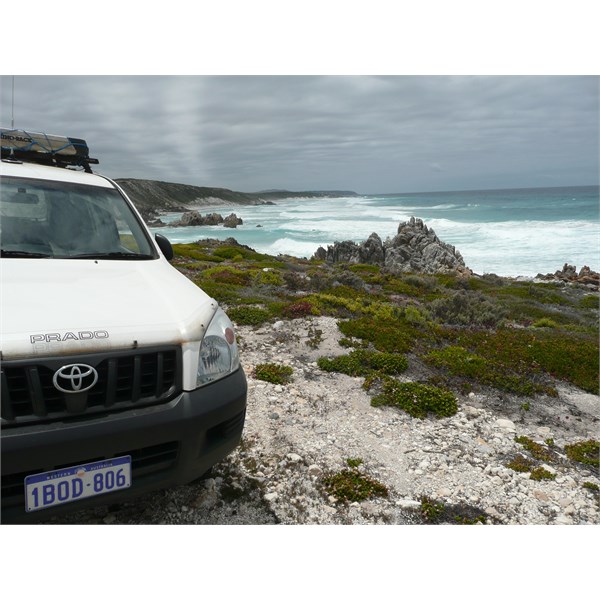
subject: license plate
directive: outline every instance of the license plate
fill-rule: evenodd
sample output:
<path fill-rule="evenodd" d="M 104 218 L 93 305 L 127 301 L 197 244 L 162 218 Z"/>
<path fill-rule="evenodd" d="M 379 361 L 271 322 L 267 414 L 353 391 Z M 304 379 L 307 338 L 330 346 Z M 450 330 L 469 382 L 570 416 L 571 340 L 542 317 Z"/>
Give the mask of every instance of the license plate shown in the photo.
<path fill-rule="evenodd" d="M 131 486 L 131 456 L 124 456 L 32 475 L 25 478 L 26 511 L 31 512 L 67 503 L 120 490 Z"/>

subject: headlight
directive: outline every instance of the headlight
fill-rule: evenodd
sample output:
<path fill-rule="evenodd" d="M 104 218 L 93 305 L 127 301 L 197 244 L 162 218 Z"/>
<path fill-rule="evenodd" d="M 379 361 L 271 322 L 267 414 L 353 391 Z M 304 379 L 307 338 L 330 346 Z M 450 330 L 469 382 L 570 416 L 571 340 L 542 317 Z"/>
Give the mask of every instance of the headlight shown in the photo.
<path fill-rule="evenodd" d="M 197 377 L 197 387 L 202 386 L 226 376 L 239 368 L 239 355 L 232 323 L 222 309 L 218 308 L 210 324 L 202 341 L 199 354 Z"/>

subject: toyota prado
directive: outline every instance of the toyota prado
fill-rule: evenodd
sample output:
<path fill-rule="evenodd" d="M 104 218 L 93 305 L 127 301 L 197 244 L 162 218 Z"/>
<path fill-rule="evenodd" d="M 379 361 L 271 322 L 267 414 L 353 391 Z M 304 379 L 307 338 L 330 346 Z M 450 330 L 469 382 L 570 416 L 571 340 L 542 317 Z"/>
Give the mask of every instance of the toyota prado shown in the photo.
<path fill-rule="evenodd" d="M 92 172 L 88 148 L 84 140 L 2 129 L 2 158 L 0 173 L 1 502 L 1 522 L 29 522 L 102 503 L 117 503 L 152 490 L 186 483 L 198 478 L 237 447 L 245 423 L 247 380 L 240 365 L 233 325 L 217 303 L 168 263 L 174 252 L 164 236 L 152 236 L 130 200 L 114 181 Z"/>

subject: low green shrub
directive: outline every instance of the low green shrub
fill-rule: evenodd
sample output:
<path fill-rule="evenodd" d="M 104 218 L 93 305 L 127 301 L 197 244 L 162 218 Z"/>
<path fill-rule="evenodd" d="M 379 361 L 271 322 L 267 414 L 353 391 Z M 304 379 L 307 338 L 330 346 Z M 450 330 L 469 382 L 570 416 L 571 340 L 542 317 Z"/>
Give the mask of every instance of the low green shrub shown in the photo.
<path fill-rule="evenodd" d="M 356 467 L 348 469 L 344 469 L 339 473 L 328 475 L 323 478 L 323 483 L 327 492 L 339 500 L 346 502 L 359 502 L 374 497 L 388 497 L 388 490 L 386 486 L 380 482 L 358 471 Z"/>
<path fill-rule="evenodd" d="M 505 285 L 487 292 L 499 297 L 503 297 L 507 299 L 517 299 L 527 301 L 533 303 L 552 305 L 567 305 L 572 303 L 565 296 L 559 292 L 554 284 L 533 283 L 525 282 L 510 282 Z"/>
<path fill-rule="evenodd" d="M 355 296 L 357 290 L 360 291 L 364 290 L 366 286 L 365 281 L 357 274 L 349 270 L 344 269 L 337 272 L 336 275 L 336 280 L 342 287 L 346 287 L 354 291 Z"/>
<path fill-rule="evenodd" d="M 442 502 L 437 502 L 427 496 L 422 496 L 420 499 L 421 504 L 420 509 L 421 516 L 425 524 L 439 524 L 444 523 L 465 525 L 480 524 L 487 524 L 487 519 L 486 514 L 478 508 L 463 504 L 451 505 L 447 505 Z"/>
<path fill-rule="evenodd" d="M 250 285 L 252 278 L 252 273 L 228 266 L 216 266 L 204 270 L 201 275 L 204 280 L 211 280 L 220 284 L 226 284 L 242 286 Z"/>
<path fill-rule="evenodd" d="M 422 275 L 414 275 L 410 274 L 402 276 L 402 281 L 410 286 L 414 288 L 421 289 L 427 291 L 433 291 L 437 287 L 437 283 L 436 279 L 430 276 Z"/>
<path fill-rule="evenodd" d="M 599 350 L 598 339 L 590 339 L 580 336 L 565 336 L 556 331 L 541 331 L 531 343 L 527 350 L 531 360 L 539 364 L 542 369 L 556 378 L 568 381 L 586 391 L 596 394 L 600 394 L 599 383 Z"/>
<path fill-rule="evenodd" d="M 555 321 L 550 318 L 541 318 L 536 321 L 531 325 L 534 327 L 544 328 L 542 327 L 554 328 L 558 327 L 558 325 Z"/>
<path fill-rule="evenodd" d="M 361 264 L 352 264 L 348 266 L 348 269 L 353 272 L 362 274 L 367 273 L 372 274 L 376 274 L 380 273 L 380 267 L 376 265 L 365 264 L 359 263 Z"/>
<path fill-rule="evenodd" d="M 448 346 L 440 350 L 431 351 L 425 358 L 427 363 L 433 366 L 446 368 L 452 375 L 458 376 L 469 377 L 475 379 L 479 379 L 481 375 L 488 367 L 488 362 L 485 358 L 467 350 L 460 346 Z"/>
<path fill-rule="evenodd" d="M 506 317 L 508 313 L 503 307 L 489 300 L 479 292 L 461 290 L 447 297 L 435 299 L 429 305 L 429 311 L 439 322 L 452 325 L 494 327 L 498 326 Z"/>
<path fill-rule="evenodd" d="M 556 475 L 550 472 L 542 467 L 536 467 L 531 470 L 530 479 L 538 481 L 545 480 L 552 480 L 556 479 Z"/>
<path fill-rule="evenodd" d="M 389 377 L 381 379 L 382 391 L 371 400 L 371 406 L 394 406 L 400 408 L 413 417 L 424 419 L 431 413 L 438 417 L 449 417 L 457 413 L 458 407 L 456 398 L 451 392 L 433 386 L 412 382 L 403 383 Z"/>
<path fill-rule="evenodd" d="M 429 325 L 431 321 L 429 312 L 423 309 L 413 306 L 407 306 L 404 310 L 404 319 L 409 323 L 413 325 L 420 326 L 424 327 Z"/>
<path fill-rule="evenodd" d="M 250 261 L 261 262 L 270 261 L 274 258 L 265 254 L 261 254 L 249 248 L 243 246 L 231 245 L 224 245 L 217 248 L 213 251 L 213 255 L 220 258 L 230 260 L 238 261 L 242 259 Z"/>
<path fill-rule="evenodd" d="M 281 365 L 273 363 L 263 363 L 256 366 L 253 373 L 255 378 L 264 381 L 275 384 L 285 385 L 289 383 L 294 370 L 286 365 Z"/>
<path fill-rule="evenodd" d="M 237 259 L 243 259 L 244 256 L 240 248 L 233 246 L 223 246 L 214 250 L 213 255 L 217 256 L 224 259 L 233 261 Z"/>
<path fill-rule="evenodd" d="M 374 348 L 382 352 L 405 353 L 411 350 L 416 340 L 426 335 L 412 324 L 403 319 L 395 318 L 379 319 L 368 316 L 338 322 L 338 327 L 345 336 L 365 340 L 373 344 Z"/>
<path fill-rule="evenodd" d="M 583 297 L 579 302 L 579 307 L 587 309 L 593 309 L 600 310 L 600 296 L 597 294 L 591 294 Z"/>
<path fill-rule="evenodd" d="M 436 502 L 427 496 L 423 496 L 419 499 L 421 503 L 420 510 L 421 515 L 425 523 L 432 524 L 436 524 L 440 522 L 444 516 L 446 511 L 445 503 L 441 502 Z"/>
<path fill-rule="evenodd" d="M 375 371 L 391 375 L 400 373 L 404 371 L 408 368 L 408 363 L 406 358 L 402 355 L 380 352 L 373 352 L 360 349 L 356 349 L 349 354 L 333 358 L 321 357 L 317 360 L 318 367 L 327 372 L 338 372 L 354 377 L 368 375 Z"/>
<path fill-rule="evenodd" d="M 193 280 L 195 284 L 199 286 L 205 293 L 216 300 L 220 303 L 232 304 L 236 304 L 240 301 L 243 290 L 242 286 L 221 283 L 211 280 L 206 280 L 196 277 Z"/>
<path fill-rule="evenodd" d="M 461 345 L 451 345 L 439 350 L 433 350 L 422 358 L 430 365 L 447 370 L 453 376 L 470 378 L 482 384 L 523 396 L 532 396 L 536 394 L 545 394 L 556 395 L 556 390 L 549 385 L 540 382 L 542 371 L 540 363 L 532 357 L 533 345 L 526 343 L 524 338 L 511 331 L 500 330 L 496 332 L 462 332 L 456 336 L 453 332 L 445 332 L 448 336 L 452 335 Z M 472 346 L 474 350 L 467 350 L 467 346 Z"/>
<path fill-rule="evenodd" d="M 519 436 L 514 438 L 516 442 L 524 446 L 524 448 L 528 450 L 535 459 L 547 462 L 555 462 L 556 460 L 553 453 L 548 449 L 526 436 Z"/>
<path fill-rule="evenodd" d="M 439 335 L 456 345 L 464 347 L 486 358 L 489 367 L 499 373 L 512 373 L 528 380 L 538 379 L 544 373 L 570 382 L 586 391 L 598 394 L 599 376 L 599 349 L 597 336 L 579 335 L 567 335 L 559 330 L 541 329 L 535 331 L 522 329 L 504 328 L 493 332 L 467 330 L 447 329 Z M 540 393 L 557 394 L 550 387 L 536 386 Z"/>
<path fill-rule="evenodd" d="M 262 308 L 254 306 L 239 306 L 228 309 L 227 314 L 231 320 L 240 325 L 260 325 L 270 320 L 271 316 L 270 312 Z"/>
<path fill-rule="evenodd" d="M 533 467 L 534 467 L 535 463 L 531 460 L 520 454 L 517 454 L 513 460 L 506 464 L 506 467 L 518 472 L 530 472 Z"/>
<path fill-rule="evenodd" d="M 565 446 L 565 450 L 568 457 L 572 460 L 588 465 L 599 467 L 600 442 L 596 440 L 591 439 L 586 441 L 583 441 Z"/>
<path fill-rule="evenodd" d="M 257 285 L 274 286 L 280 286 L 283 284 L 283 280 L 282 276 L 279 272 L 272 269 L 264 270 L 264 269 L 258 271 L 254 277 L 254 281 Z"/>
<path fill-rule="evenodd" d="M 216 263 L 221 262 L 225 259 L 205 252 L 204 249 L 199 247 L 195 244 L 174 244 L 172 245 L 175 257 L 183 257 L 199 261 Z"/>

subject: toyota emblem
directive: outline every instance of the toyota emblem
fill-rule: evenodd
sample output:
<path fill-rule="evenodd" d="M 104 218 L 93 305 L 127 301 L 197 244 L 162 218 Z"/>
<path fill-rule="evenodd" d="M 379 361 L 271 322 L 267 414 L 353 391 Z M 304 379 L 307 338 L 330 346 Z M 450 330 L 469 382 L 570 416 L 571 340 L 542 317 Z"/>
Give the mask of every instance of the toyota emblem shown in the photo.
<path fill-rule="evenodd" d="M 64 393 L 79 393 L 84 392 L 92 388 L 98 382 L 98 373 L 95 368 L 85 364 L 70 364 L 62 367 L 56 371 L 53 377 L 53 383 L 56 389 Z"/>

